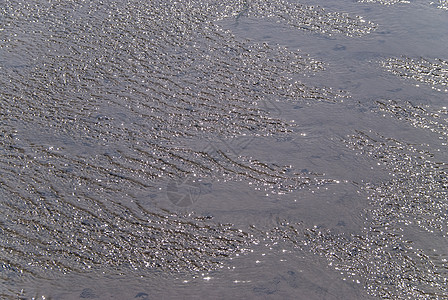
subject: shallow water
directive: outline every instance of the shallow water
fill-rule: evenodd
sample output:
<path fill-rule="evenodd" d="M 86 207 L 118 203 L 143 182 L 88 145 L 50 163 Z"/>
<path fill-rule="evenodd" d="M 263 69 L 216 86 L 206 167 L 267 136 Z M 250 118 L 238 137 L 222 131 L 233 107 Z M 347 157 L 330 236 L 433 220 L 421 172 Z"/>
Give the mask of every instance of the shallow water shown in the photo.
<path fill-rule="evenodd" d="M 448 272 L 447 167 L 448 24 L 446 1 L 236 1 L 231 4 L 220 1 L 104 1 L 94 5 L 87 1 L 3 1 L 0 6 L 0 235 L 1 299 L 86 299 L 221 298 L 244 297 L 318 299 L 423 298 L 446 298 Z"/>

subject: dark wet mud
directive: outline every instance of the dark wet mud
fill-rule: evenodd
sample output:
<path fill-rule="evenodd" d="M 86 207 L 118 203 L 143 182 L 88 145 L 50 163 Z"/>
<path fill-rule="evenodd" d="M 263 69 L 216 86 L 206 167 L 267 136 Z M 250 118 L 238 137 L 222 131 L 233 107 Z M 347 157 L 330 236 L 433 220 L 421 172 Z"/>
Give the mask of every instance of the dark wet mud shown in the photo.
<path fill-rule="evenodd" d="M 41 1 L 23 2 L 4 0 L 0 7 L 0 299 L 90 299 L 217 298 L 246 297 L 321 299 L 441 299 L 447 296 L 448 158 L 446 154 L 448 119 L 447 103 L 448 65 L 445 49 L 446 1 L 417 3 L 410 1 L 365 1 L 327 4 L 321 1 L 132 1 Z M 405 27 L 415 21 L 414 35 Z"/>

